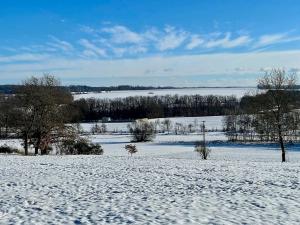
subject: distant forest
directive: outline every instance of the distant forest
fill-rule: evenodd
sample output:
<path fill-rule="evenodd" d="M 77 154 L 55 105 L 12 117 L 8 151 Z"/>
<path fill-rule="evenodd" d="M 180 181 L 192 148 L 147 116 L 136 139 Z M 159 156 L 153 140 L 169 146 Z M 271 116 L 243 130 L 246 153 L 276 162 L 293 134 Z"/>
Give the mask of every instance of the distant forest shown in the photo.
<path fill-rule="evenodd" d="M 183 96 L 174 95 L 174 96 L 167 95 L 165 96 L 140 96 L 112 99 L 82 99 L 74 101 L 70 107 L 73 108 L 72 112 L 77 112 L 78 114 L 73 116 L 74 122 L 91 121 L 96 121 L 100 120 L 104 117 L 110 117 L 111 119 L 116 121 L 121 120 L 130 120 L 142 118 L 161 118 L 165 117 L 194 116 L 216 116 L 229 114 L 234 111 L 239 107 L 239 100 L 233 96 L 216 96 L 212 95 L 204 96 L 197 95 Z"/>

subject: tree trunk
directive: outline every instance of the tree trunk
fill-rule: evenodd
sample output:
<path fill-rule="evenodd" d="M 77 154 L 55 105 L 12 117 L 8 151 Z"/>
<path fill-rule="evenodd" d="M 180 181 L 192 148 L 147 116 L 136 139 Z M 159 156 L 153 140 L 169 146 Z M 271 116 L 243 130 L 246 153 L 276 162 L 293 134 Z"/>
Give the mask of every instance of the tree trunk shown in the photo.
<path fill-rule="evenodd" d="M 28 135 L 25 135 L 24 140 L 24 153 L 27 157 L 28 153 Z"/>
<path fill-rule="evenodd" d="M 282 162 L 285 162 L 286 160 L 285 153 L 285 149 L 282 136 L 280 136 L 279 139 L 281 149 L 282 153 Z"/>
<path fill-rule="evenodd" d="M 46 148 L 42 148 L 41 151 L 41 155 L 47 155 L 47 149 Z"/>
<path fill-rule="evenodd" d="M 38 150 L 39 150 L 38 146 L 35 146 L 35 155 L 38 155 Z"/>
<path fill-rule="evenodd" d="M 40 141 L 41 143 L 40 139 L 41 140 L 39 136 L 37 139 L 37 141 L 35 145 L 35 155 L 38 155 L 39 148 L 40 146 Z"/>
<path fill-rule="evenodd" d="M 281 129 L 281 127 L 282 126 L 278 125 L 278 131 L 279 141 L 282 153 L 282 162 L 285 162 L 286 161 L 285 152 L 286 154 L 285 149 L 285 148 L 283 139 Z"/>
<path fill-rule="evenodd" d="M 5 128 L 5 138 L 8 138 L 8 124 L 6 123 L 8 123 L 6 119 Z"/>

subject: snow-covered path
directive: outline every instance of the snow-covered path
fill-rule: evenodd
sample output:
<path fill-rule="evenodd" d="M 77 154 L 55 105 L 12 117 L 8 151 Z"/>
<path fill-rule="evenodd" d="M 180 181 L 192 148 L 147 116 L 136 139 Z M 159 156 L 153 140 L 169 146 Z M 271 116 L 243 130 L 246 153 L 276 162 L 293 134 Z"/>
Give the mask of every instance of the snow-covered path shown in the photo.
<path fill-rule="evenodd" d="M 178 158 L 155 156 L 46 156 L 40 157 L 0 156 L 0 224 L 172 224 L 300 224 L 300 165 L 296 162 L 283 163 L 266 161 L 256 162 L 254 153 L 240 157 L 237 150 L 225 150 L 214 155 L 211 160 L 203 161 L 196 157 L 188 158 Z M 222 154 L 234 159 L 232 160 L 222 159 Z M 269 151 L 271 158 L 275 155 L 275 151 Z M 299 158 L 299 153 L 295 153 L 294 157 Z"/>

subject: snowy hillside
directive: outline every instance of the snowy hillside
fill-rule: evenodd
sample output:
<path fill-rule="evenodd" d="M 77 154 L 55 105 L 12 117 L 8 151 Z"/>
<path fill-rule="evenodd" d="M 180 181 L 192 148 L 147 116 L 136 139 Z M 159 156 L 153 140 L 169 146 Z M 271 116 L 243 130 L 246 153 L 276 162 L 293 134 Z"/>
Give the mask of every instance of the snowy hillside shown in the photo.
<path fill-rule="evenodd" d="M 124 133 L 88 135 L 93 142 L 101 144 L 104 149 L 104 156 L 42 156 L 28 157 L 13 155 L 0 155 L 0 224 L 193 224 L 300 224 L 299 210 L 300 206 L 300 163 L 299 145 L 288 146 L 288 163 L 280 163 L 280 152 L 277 145 L 249 144 L 232 144 L 225 142 L 226 138 L 221 131 L 206 133 L 206 141 L 216 141 L 209 144 L 212 151 L 208 161 L 202 161 L 194 150 L 194 143 L 202 139 L 201 133 L 193 133 L 186 135 L 160 134 L 151 142 L 136 144 L 138 152 L 131 158 L 124 149 L 125 144 L 130 143 L 130 136 Z M 207 130 L 221 127 L 222 117 L 196 118 L 199 122 L 203 120 L 207 121 Z M 195 118 L 172 118 L 173 123 L 192 123 Z M 0 141 L 18 148 L 22 148 L 20 140 L 4 140 Z M 125 129 L 127 124 L 107 123 L 108 131 L 116 128 Z M 88 130 L 92 124 L 85 124 L 84 129 Z"/>
<path fill-rule="evenodd" d="M 170 154 L 163 157 L 158 154 L 154 156 L 109 156 L 56 156 L 34 157 L 4 156 L 0 158 L 1 179 L 0 224 L 34 224 L 208 224 L 300 224 L 299 212 L 300 202 L 299 176 L 300 170 L 299 162 L 290 162 L 286 164 L 271 161 L 279 159 L 278 151 L 249 149 L 246 151 L 231 149 L 215 151 L 211 160 L 202 161 L 188 148 L 182 151 L 193 157 L 184 159 L 176 154 Z M 293 159 L 300 160 L 299 154 L 292 154 Z"/>

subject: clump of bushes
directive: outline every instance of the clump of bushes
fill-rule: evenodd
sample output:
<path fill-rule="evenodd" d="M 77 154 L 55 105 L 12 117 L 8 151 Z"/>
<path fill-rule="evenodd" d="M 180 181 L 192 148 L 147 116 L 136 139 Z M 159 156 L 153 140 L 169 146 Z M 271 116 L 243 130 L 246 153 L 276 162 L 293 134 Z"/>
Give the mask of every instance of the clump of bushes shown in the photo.
<path fill-rule="evenodd" d="M 130 144 L 126 145 L 125 144 L 125 149 L 131 156 L 136 153 L 138 152 L 136 145 Z"/>
<path fill-rule="evenodd" d="M 100 125 L 98 123 L 94 124 L 91 128 L 91 133 L 94 134 L 106 133 L 107 132 L 107 128 L 106 124 L 103 123 Z"/>
<path fill-rule="evenodd" d="M 207 147 L 204 143 L 198 142 L 200 143 L 196 143 L 195 148 L 195 150 L 198 154 L 199 152 L 200 157 L 204 160 L 207 160 L 211 152 L 211 149 Z"/>
<path fill-rule="evenodd" d="M 9 154 L 16 153 L 18 150 L 11 147 L 5 144 L 1 146 L 0 147 L 0 153 L 1 153 L 4 154 L 2 153 Z"/>
<path fill-rule="evenodd" d="M 80 138 L 76 140 L 64 140 L 60 146 L 62 155 L 63 154 L 72 155 L 102 155 L 104 152 L 103 148 L 98 144 L 94 144 L 86 139 L 82 138 Z"/>
<path fill-rule="evenodd" d="M 134 142 L 143 142 L 152 141 L 155 136 L 155 128 L 154 124 L 150 122 L 146 119 L 140 119 L 142 120 L 137 120 L 128 126 L 129 132 L 131 133 L 132 137 L 131 141 Z"/>

